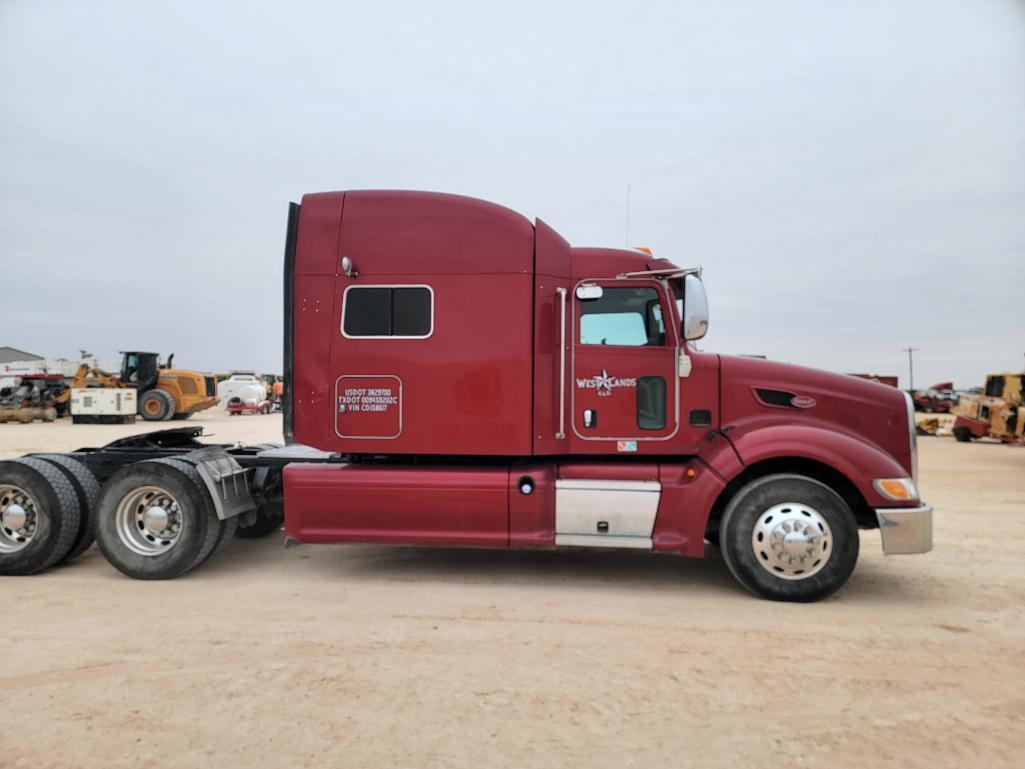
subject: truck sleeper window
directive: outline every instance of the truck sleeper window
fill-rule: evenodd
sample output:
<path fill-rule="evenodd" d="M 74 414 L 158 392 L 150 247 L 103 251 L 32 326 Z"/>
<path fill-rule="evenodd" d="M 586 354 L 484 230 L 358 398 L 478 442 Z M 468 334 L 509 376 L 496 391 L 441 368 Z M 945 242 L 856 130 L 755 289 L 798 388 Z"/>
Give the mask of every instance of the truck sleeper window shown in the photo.
<path fill-rule="evenodd" d="M 581 344 L 590 345 L 646 346 L 665 346 L 665 329 L 657 291 L 652 288 L 623 287 L 605 288 L 600 298 L 580 301 L 580 316 L 579 339 Z"/>
<path fill-rule="evenodd" d="M 433 312 L 433 292 L 426 286 L 351 286 L 344 292 L 342 333 L 348 337 L 379 337 L 424 338 L 432 334 Z"/>

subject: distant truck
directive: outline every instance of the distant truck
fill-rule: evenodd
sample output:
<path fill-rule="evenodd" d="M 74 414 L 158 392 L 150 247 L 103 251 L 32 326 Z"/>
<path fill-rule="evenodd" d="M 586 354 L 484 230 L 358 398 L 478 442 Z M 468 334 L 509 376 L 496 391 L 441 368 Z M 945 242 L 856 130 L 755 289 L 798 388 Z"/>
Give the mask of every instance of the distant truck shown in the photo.
<path fill-rule="evenodd" d="M 919 390 L 911 391 L 916 410 L 928 413 L 948 413 L 958 404 L 959 394 L 954 390 L 952 382 L 943 382 L 935 384 L 926 390 Z"/>
<path fill-rule="evenodd" d="M 115 567 L 134 578 L 159 579 L 179 576 L 201 563 L 239 528 L 248 535 L 276 531 L 283 517 L 286 542 L 355 542 L 500 548 L 621 548 L 701 557 L 708 541 L 719 545 L 728 570 L 752 593 L 776 600 L 809 601 L 829 595 L 846 583 L 858 560 L 859 528 L 879 528 L 885 553 L 922 553 L 932 547 L 932 510 L 918 495 L 913 407 L 909 395 L 886 385 L 790 365 L 701 351 L 693 344 L 708 331 L 708 306 L 701 272 L 636 250 L 573 247 L 546 223 L 480 200 L 438 193 L 354 191 L 307 195 L 290 208 L 284 272 L 284 447 L 203 445 L 195 427 L 152 433 L 69 454 L 0 462 L 0 573 L 37 572 L 77 551 L 92 526 L 102 553 Z"/>
<path fill-rule="evenodd" d="M 955 419 L 953 429 L 954 438 L 962 442 L 968 442 L 976 438 L 991 437 L 1006 443 L 1025 444 L 1025 417 L 1021 413 L 1023 397 L 1025 393 L 1025 372 L 1002 372 L 988 375 L 982 394 L 961 394 L 958 404 L 952 409 Z"/>

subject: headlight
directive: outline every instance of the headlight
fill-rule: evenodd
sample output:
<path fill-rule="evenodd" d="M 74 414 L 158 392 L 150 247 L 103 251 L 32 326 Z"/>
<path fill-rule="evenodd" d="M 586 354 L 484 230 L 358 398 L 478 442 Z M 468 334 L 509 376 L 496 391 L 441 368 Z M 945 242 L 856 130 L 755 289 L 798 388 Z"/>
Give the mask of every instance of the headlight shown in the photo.
<path fill-rule="evenodd" d="M 903 391 L 906 403 L 909 437 L 909 441 L 912 470 L 912 479 L 917 482 L 918 468 L 917 437 L 915 418 L 914 403 L 910 393 Z"/>
<path fill-rule="evenodd" d="M 876 479 L 873 483 L 876 490 L 883 496 L 889 499 L 897 501 L 909 501 L 918 499 L 918 493 L 913 479 L 909 478 L 894 478 L 890 479 Z"/>

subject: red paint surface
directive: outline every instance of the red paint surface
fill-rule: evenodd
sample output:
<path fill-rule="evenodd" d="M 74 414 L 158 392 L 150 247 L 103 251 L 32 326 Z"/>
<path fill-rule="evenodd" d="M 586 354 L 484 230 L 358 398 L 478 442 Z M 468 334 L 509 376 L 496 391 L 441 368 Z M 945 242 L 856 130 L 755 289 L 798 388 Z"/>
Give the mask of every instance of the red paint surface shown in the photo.
<path fill-rule="evenodd" d="M 894 388 L 848 376 L 756 359 L 722 356 L 722 425 L 745 465 L 780 457 L 799 457 L 821 462 L 842 473 L 856 485 L 870 505 L 890 504 L 873 489 L 872 482 L 875 478 L 910 476 L 912 471 L 906 404 L 903 394 Z M 762 405 L 754 392 L 760 388 L 791 392 L 813 398 L 817 404 L 811 408 L 780 408 Z"/>
<path fill-rule="evenodd" d="M 604 462 L 600 463 L 573 461 L 559 465 L 558 479 L 603 480 L 654 481 L 658 481 L 658 465 L 650 462 L 646 463 Z"/>
<path fill-rule="evenodd" d="M 970 417 L 961 415 L 957 415 L 952 428 L 967 428 L 974 438 L 978 438 L 987 437 L 990 433 L 990 423 Z"/>
<path fill-rule="evenodd" d="M 572 343 L 570 313 L 572 298 L 572 251 L 568 242 L 542 221 L 538 220 L 536 226 L 535 250 L 536 270 L 534 282 L 533 330 L 534 336 L 533 381 L 533 453 L 537 455 L 562 454 L 568 451 L 568 437 L 559 438 L 560 368 L 560 347 L 565 339 L 565 360 L 569 360 Z M 564 329 L 560 328 L 561 313 L 560 288 L 566 290 L 566 317 Z M 565 414 L 566 423 L 562 432 L 567 435 L 570 431 L 568 421 L 572 414 L 567 410 Z"/>
<path fill-rule="evenodd" d="M 619 441 L 627 440 L 639 455 L 667 453 L 664 444 L 675 436 L 679 428 L 679 401 L 675 392 L 677 331 L 668 323 L 665 346 L 639 347 L 581 344 L 580 339 L 582 302 L 574 296 L 572 318 L 573 344 L 567 397 L 572 409 L 570 448 L 573 453 L 608 453 L 610 449 L 619 454 Z M 660 429 L 641 429 L 638 425 L 637 402 L 638 385 L 614 386 L 624 382 L 636 382 L 642 377 L 660 377 L 665 383 L 665 426 Z M 627 287 L 652 289 L 658 294 L 664 319 L 674 317 L 671 307 L 672 300 L 657 281 L 607 280 L 593 281 L 605 288 Z M 587 409 L 597 414 L 597 425 L 585 427 L 584 415 Z M 612 384 L 607 388 L 600 387 L 603 380 Z M 598 382 L 598 387 L 586 386 Z"/>
<path fill-rule="evenodd" d="M 723 357 L 684 346 L 691 374 L 677 378 L 678 317 L 673 296 L 658 280 L 623 278 L 623 273 L 674 267 L 672 263 L 634 250 L 573 248 L 548 225 L 484 201 L 433 193 L 355 191 L 303 197 L 294 272 L 294 421 L 296 441 L 327 451 L 353 455 L 489 457 L 480 464 L 412 464 L 290 465 L 285 471 L 287 532 L 303 541 L 371 541 L 549 548 L 555 541 L 555 477 L 661 481 L 662 492 L 653 539 L 655 549 L 700 556 L 707 517 L 723 487 L 753 463 L 794 457 L 824 463 L 849 478 L 871 505 L 891 505 L 874 491 L 872 479 L 910 475 L 906 407 L 900 391 L 856 378 L 755 359 Z M 607 286 L 648 285 L 658 289 L 668 333 L 665 347 L 620 347 L 579 344 L 577 284 L 586 278 Z M 425 339 L 349 339 L 341 334 L 343 291 L 359 285 L 429 285 L 434 293 L 434 326 Z M 652 432 L 636 426 L 636 389 L 615 387 L 606 397 L 576 382 L 604 373 L 620 378 L 665 377 L 668 425 Z M 756 396 L 758 388 L 790 393 L 782 406 Z M 583 409 L 598 410 L 598 429 L 583 427 Z M 566 325 L 560 326 L 559 289 L 566 289 Z M 518 481 L 528 476 L 536 486 L 530 495 L 521 494 Z M 346 276 L 339 266 L 346 255 L 358 274 Z M 560 405 L 564 408 L 564 437 L 558 437 Z"/>
<path fill-rule="evenodd" d="M 555 490 L 556 468 L 553 463 L 518 465 L 511 469 L 509 475 L 509 545 L 514 548 L 541 548 L 554 547 L 555 529 Z M 535 485 L 531 494 L 524 494 L 519 486 L 526 479 Z"/>
<path fill-rule="evenodd" d="M 509 468 L 461 467 L 434 467 L 427 470 L 411 466 L 293 463 L 284 468 L 286 536 L 305 542 L 337 542 L 348 541 L 459 545 L 485 547 L 507 547 L 509 540 Z"/>
<path fill-rule="evenodd" d="M 663 486 L 652 539 L 653 549 L 657 551 L 677 552 L 685 556 L 700 557 L 704 555 L 704 538 L 708 515 L 716 499 L 725 487 L 725 483 L 699 459 L 684 463 L 660 465 L 658 478 Z M 693 477 L 688 477 L 688 471 L 693 471 Z"/>
<path fill-rule="evenodd" d="M 524 217 L 498 206 L 458 196 L 399 192 L 347 192 L 339 229 L 337 204 L 327 209 L 323 196 L 315 196 L 313 235 L 305 238 L 307 210 L 304 197 L 296 257 L 296 276 L 318 273 L 296 281 L 295 376 L 296 380 L 295 439 L 326 450 L 349 453 L 530 455 L 532 448 L 532 317 L 534 229 Z M 426 339 L 350 339 L 341 335 L 342 297 L 347 285 L 429 285 L 434 293 L 434 328 Z M 342 419 L 336 432 L 336 383 L 343 377 L 387 378 L 402 390 L 400 434 L 391 432 L 398 410 L 376 419 Z M 350 257 L 358 274 L 350 278 L 338 272 L 341 255 Z M 333 237 L 326 222 L 335 216 Z M 353 433 L 344 429 L 351 421 Z"/>

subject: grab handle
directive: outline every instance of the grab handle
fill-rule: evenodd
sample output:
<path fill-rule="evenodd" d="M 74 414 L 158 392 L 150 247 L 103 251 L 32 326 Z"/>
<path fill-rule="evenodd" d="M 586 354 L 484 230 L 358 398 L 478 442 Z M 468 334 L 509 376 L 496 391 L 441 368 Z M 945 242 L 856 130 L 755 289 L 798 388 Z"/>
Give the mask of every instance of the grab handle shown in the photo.
<path fill-rule="evenodd" d="M 560 302 L 560 352 L 559 359 L 560 363 L 559 390 L 559 429 L 554 438 L 561 440 L 565 438 L 565 415 L 566 355 L 566 324 L 567 292 L 566 288 L 561 287 L 556 289 Z"/>

